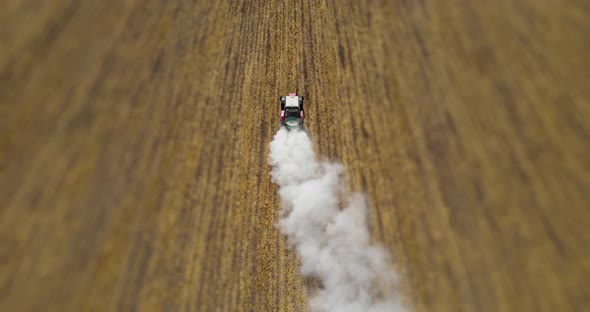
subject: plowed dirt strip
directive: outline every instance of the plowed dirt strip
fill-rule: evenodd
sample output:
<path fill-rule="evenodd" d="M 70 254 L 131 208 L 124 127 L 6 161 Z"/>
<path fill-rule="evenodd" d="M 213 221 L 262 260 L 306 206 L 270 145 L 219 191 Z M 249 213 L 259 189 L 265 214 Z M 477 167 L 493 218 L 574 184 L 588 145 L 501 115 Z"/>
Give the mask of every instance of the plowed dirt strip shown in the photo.
<path fill-rule="evenodd" d="M 0 290 L 0 308 L 9 311 L 162 311 L 304 311 L 309 292 L 320 285 L 299 275 L 299 262 L 274 225 L 279 202 L 269 174 L 268 145 L 278 126 L 278 96 L 296 90 L 306 97 L 306 123 L 318 155 L 346 165 L 350 190 L 366 190 L 370 204 L 373 237 L 390 248 L 408 301 L 419 311 L 578 311 L 588 306 L 590 275 L 588 197 L 590 169 L 590 87 L 590 66 L 586 58 L 590 53 L 590 7 L 583 1 L 418 2 L 414 1 L 184 1 L 14 1 L 6 3 L 0 13 Z"/>

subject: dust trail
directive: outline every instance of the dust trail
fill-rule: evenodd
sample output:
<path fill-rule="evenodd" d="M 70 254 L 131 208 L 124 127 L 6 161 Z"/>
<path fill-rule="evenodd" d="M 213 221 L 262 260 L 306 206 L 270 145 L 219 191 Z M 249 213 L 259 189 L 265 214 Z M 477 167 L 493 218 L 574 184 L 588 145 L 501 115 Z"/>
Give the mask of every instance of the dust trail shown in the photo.
<path fill-rule="evenodd" d="M 311 140 L 304 131 L 296 130 L 288 131 L 281 127 L 270 144 L 270 163 L 273 167 L 271 174 L 274 183 L 278 184 L 282 208 L 280 214 L 279 227 L 296 249 L 302 264 L 301 273 L 306 276 L 312 276 L 320 279 L 323 286 L 310 300 L 309 307 L 311 311 L 363 311 L 405 311 L 395 290 L 395 275 L 391 268 L 387 252 L 379 246 L 371 244 L 367 221 L 368 208 L 364 197 L 359 194 L 348 196 L 344 194 L 341 176 L 344 172 L 343 165 L 318 160 L 313 151 Z"/>

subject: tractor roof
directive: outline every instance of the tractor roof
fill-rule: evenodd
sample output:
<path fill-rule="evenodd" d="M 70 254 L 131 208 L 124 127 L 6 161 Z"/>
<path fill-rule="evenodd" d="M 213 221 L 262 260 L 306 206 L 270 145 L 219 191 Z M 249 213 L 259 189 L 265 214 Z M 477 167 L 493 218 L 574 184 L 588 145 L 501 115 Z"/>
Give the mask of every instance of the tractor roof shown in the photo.
<path fill-rule="evenodd" d="M 299 97 L 297 96 L 287 96 L 286 98 L 286 102 L 285 107 L 299 107 Z"/>

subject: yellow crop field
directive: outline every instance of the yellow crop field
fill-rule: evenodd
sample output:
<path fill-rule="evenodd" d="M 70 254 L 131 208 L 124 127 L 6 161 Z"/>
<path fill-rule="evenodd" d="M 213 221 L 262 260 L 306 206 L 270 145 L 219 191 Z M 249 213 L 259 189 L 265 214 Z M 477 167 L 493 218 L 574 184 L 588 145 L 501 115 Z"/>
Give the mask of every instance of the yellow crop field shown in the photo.
<path fill-rule="evenodd" d="M 269 163 L 269 144 L 279 128 L 279 97 L 295 91 L 306 97 L 306 126 L 319 158 L 344 164 L 346 188 L 367 194 L 372 238 L 392 253 L 391 265 L 399 277 L 398 289 L 410 311 L 584 311 L 590 304 L 590 6 L 584 1 L 398 1 L 202 1 L 128 0 L 124 1 L 8 0 L 0 11 L 0 311 L 307 311 L 308 300 L 323 283 L 300 275 L 300 259 L 276 226 L 280 204 Z"/>

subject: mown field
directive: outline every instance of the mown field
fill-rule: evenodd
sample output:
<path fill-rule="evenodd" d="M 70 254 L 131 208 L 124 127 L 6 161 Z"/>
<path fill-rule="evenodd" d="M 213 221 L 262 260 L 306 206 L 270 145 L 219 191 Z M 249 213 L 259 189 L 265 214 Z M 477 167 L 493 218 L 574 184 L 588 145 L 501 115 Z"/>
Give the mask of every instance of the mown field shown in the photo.
<path fill-rule="evenodd" d="M 8 311 L 305 311 L 309 290 L 318 287 L 318 282 L 300 277 L 297 258 L 274 226 L 279 205 L 268 162 L 268 144 L 278 128 L 278 97 L 294 90 L 306 96 L 307 126 L 319 156 L 346 164 L 350 190 L 366 191 L 371 207 L 372 234 L 394 254 L 394 266 L 400 273 L 400 291 L 416 311 L 582 311 L 590 306 L 590 57 L 590 7 L 586 1 L 277 1 L 200 1 L 130 0 L 124 1 L 16 0 L 1 4 L 0 27 L 0 308 Z"/>

